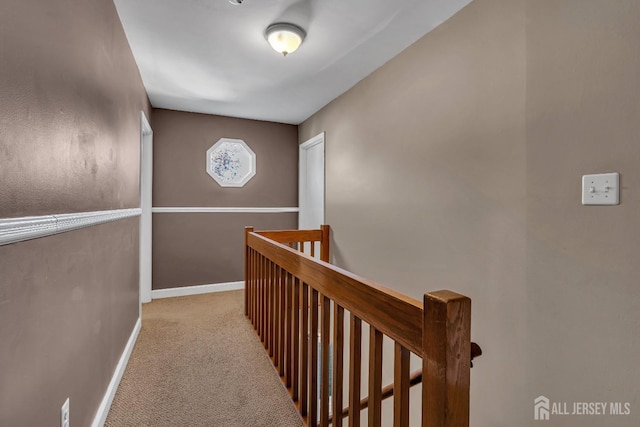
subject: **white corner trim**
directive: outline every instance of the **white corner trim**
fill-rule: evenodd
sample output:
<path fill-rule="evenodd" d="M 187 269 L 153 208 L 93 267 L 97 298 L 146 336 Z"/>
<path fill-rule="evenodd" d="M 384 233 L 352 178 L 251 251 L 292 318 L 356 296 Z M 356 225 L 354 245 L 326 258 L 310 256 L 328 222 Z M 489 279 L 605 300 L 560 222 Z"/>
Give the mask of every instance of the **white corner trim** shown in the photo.
<path fill-rule="evenodd" d="M 4 245 L 31 239 L 42 237 L 104 223 L 139 215 L 141 214 L 141 208 L 134 208 L 130 209 L 125 209 L 74 213 L 24 217 L 16 218 L 0 218 L 0 245 Z"/>
<path fill-rule="evenodd" d="M 299 212 L 299 207 L 152 207 L 152 213 L 294 213 Z"/>
<path fill-rule="evenodd" d="M 168 298 L 173 297 L 195 295 L 209 293 L 244 289 L 244 281 L 239 281 L 237 282 L 232 282 L 216 284 L 199 285 L 165 289 L 152 290 L 152 299 Z"/>
<path fill-rule="evenodd" d="M 117 365 L 111 380 L 93 421 L 91 425 L 93 427 L 102 427 L 105 422 L 119 384 L 125 371 L 129 359 L 140 331 L 141 327 L 141 320 L 139 317 L 136 322 L 131 335 L 128 341 Z"/>

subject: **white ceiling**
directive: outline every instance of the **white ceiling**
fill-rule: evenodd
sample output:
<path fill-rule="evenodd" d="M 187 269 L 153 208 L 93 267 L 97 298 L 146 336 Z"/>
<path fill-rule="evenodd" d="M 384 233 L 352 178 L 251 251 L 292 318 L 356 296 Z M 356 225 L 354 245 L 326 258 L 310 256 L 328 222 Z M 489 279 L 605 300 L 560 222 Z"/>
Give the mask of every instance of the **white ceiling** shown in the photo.
<path fill-rule="evenodd" d="M 415 41 L 447 19 L 472 0 L 244 0 L 241 5 L 233 5 L 227 0 L 114 0 L 153 107 L 296 124 L 299 124 Z M 285 57 L 272 50 L 264 38 L 264 29 L 273 22 L 293 22 L 306 30 L 307 36 L 299 50 Z"/>

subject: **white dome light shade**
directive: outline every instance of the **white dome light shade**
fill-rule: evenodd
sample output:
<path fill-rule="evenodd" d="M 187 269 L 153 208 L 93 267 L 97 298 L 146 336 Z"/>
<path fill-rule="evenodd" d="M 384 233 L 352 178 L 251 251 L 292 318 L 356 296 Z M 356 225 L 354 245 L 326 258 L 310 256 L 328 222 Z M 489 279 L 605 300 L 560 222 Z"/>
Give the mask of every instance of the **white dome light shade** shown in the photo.
<path fill-rule="evenodd" d="M 268 27 L 265 32 L 265 37 L 274 50 L 281 53 L 285 56 L 290 53 L 294 52 L 300 46 L 306 35 L 305 31 L 296 25 L 288 23 L 275 23 Z"/>

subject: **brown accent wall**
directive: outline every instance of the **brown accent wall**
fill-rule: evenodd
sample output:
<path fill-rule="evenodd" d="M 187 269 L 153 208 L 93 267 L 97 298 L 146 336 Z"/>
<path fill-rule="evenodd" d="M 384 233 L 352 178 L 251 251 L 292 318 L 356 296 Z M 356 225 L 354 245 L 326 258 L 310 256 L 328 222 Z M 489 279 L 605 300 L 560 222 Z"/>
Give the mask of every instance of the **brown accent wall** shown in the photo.
<path fill-rule="evenodd" d="M 59 426 L 60 409 L 66 398 L 70 397 L 70 421 L 79 426 L 87 426 L 91 423 L 138 316 L 138 254 L 137 217 L 116 222 L 0 247 L 0 270 L 2 274 L 0 289 L 0 323 L 2 380 L 0 384 L 0 424 L 4 426 Z"/>
<path fill-rule="evenodd" d="M 2 62 L 0 94 L 0 164 L 0 217 L 14 217 L 76 211 L 86 211 L 138 207 L 139 142 L 133 144 L 133 138 L 138 138 L 140 125 L 139 112 L 150 107 L 112 0 L 98 0 L 90 6 L 78 0 L 4 0 L 0 6 L 2 25 Z"/>
<path fill-rule="evenodd" d="M 333 230 L 335 263 L 421 299 L 425 291 L 448 288 L 470 296 L 473 301 L 472 337 L 485 351 L 472 370 L 471 424 L 475 426 L 533 426 L 533 400 L 541 394 L 555 401 L 631 402 L 632 408 L 640 408 L 638 359 L 640 355 L 640 290 L 638 286 L 640 243 L 639 203 L 640 127 L 640 57 L 637 42 L 640 38 L 640 5 L 636 2 L 557 0 L 477 0 L 300 125 L 300 142 L 326 130 L 326 217 Z M 581 206 L 580 189 L 582 173 L 621 172 L 621 205 L 612 207 Z M 555 417 L 550 425 L 631 426 L 638 421 L 632 416 Z"/>
<path fill-rule="evenodd" d="M 236 213 L 182 213 L 180 214 L 155 214 L 153 220 L 153 239 L 154 243 L 153 284 L 154 289 L 163 289 L 191 285 L 226 283 L 244 280 L 244 226 L 253 226 L 256 230 L 295 229 L 297 225 L 297 213 L 280 213 L 258 214 Z"/>
<path fill-rule="evenodd" d="M 0 2 L 0 186 L 0 218 L 138 207 L 140 111 L 151 112 L 140 76 L 112 1 L 48 0 L 10 0 Z M 138 316 L 138 219 L 132 218 L 84 229 L 0 247 L 0 426 L 34 426 L 59 425 L 61 406 L 69 396 L 71 425 L 86 426 L 91 423 Z"/>
<path fill-rule="evenodd" d="M 267 122 L 159 109 L 153 109 L 154 152 L 153 207 L 297 207 L 298 203 L 298 135 L 296 126 Z M 297 227 L 297 214 L 287 213 L 252 214 L 193 213 L 155 213 L 153 219 L 153 290 L 205 284 L 225 283 L 243 280 L 243 240 L 244 226 L 251 225 L 259 229 L 273 228 L 282 229 Z M 256 174 L 243 188 L 222 187 L 206 173 L 206 151 L 222 137 L 243 140 L 257 154 Z"/>

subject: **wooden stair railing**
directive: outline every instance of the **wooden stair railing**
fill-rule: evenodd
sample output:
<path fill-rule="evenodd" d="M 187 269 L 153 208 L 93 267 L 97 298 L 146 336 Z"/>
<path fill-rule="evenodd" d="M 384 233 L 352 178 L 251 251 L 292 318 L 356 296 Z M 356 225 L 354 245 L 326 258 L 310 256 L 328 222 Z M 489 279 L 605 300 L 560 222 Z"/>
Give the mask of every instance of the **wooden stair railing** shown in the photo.
<path fill-rule="evenodd" d="M 470 333 L 470 299 L 450 291 L 439 291 L 425 294 L 423 303 L 386 288 L 329 264 L 329 226 L 323 226 L 321 230 L 255 232 L 248 226 L 246 230 L 245 297 L 245 311 L 307 426 L 343 426 L 343 416 L 331 417 L 329 401 L 331 395 L 331 407 L 341 410 L 346 399 L 349 426 L 360 426 L 362 355 L 362 322 L 369 324 L 369 339 L 368 396 L 366 402 L 369 426 L 380 426 L 382 422 L 382 399 L 390 393 L 382 387 L 382 344 L 384 335 L 395 342 L 393 394 L 394 400 L 393 426 L 409 426 L 409 388 L 416 379 L 411 377 L 409 371 L 411 352 L 422 358 L 422 425 L 432 427 L 469 427 L 469 391 L 471 352 Z M 343 396 L 345 376 L 345 349 L 348 354 L 348 394 Z M 348 313 L 349 342 L 345 343 L 345 309 Z M 321 260 L 314 259 L 316 242 L 320 242 Z M 332 354 L 332 391 L 329 390 L 329 366 Z"/>

